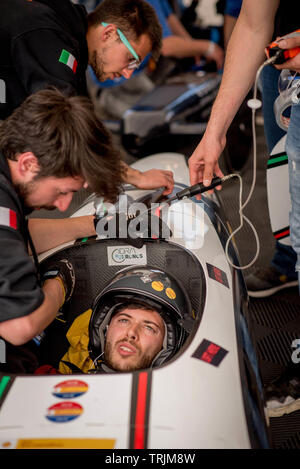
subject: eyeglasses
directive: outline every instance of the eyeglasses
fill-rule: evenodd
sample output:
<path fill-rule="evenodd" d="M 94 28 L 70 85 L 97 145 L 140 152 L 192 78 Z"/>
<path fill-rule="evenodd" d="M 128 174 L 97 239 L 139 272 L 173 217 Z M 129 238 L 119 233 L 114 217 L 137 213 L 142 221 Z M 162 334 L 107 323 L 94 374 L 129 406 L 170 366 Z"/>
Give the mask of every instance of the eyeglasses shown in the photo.
<path fill-rule="evenodd" d="M 141 63 L 141 61 L 138 55 L 126 37 L 119 28 L 117 28 L 117 32 L 121 40 L 126 47 L 130 52 L 134 58 L 134 59 L 129 62 L 126 68 L 130 69 L 128 70 L 133 70 L 138 69 Z M 109 25 L 108 23 L 103 22 L 100 24 L 105 27 Z"/>

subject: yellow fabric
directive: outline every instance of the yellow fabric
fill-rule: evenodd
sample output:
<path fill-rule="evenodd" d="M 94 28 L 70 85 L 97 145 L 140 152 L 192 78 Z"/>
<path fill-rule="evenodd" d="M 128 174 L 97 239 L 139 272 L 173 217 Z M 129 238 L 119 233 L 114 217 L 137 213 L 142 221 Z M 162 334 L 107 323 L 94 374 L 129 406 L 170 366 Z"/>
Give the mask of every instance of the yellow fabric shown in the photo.
<path fill-rule="evenodd" d="M 61 361 L 66 361 L 71 363 L 86 373 L 90 370 L 95 368 L 94 364 L 89 355 L 88 349 L 89 339 L 88 327 L 91 316 L 92 311 L 90 308 L 75 319 L 68 331 L 66 336 L 70 344 L 69 348 L 65 355 L 63 356 L 59 365 L 59 373 L 72 374 L 72 370 L 64 363 Z"/>

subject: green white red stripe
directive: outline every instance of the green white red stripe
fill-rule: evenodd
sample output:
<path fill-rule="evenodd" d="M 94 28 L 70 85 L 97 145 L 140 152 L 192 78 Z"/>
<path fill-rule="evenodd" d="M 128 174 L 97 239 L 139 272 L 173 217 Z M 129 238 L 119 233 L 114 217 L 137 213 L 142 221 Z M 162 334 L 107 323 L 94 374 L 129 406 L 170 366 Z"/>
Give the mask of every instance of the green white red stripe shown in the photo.
<path fill-rule="evenodd" d="M 12 228 L 16 230 L 17 228 L 17 219 L 16 212 L 8 208 L 4 207 L 0 207 L 0 226 L 4 226 Z"/>
<path fill-rule="evenodd" d="M 76 71 L 78 63 L 75 57 L 69 52 L 64 49 L 63 49 L 60 56 L 59 61 L 60 62 L 66 65 L 75 73 L 76 73 Z"/>

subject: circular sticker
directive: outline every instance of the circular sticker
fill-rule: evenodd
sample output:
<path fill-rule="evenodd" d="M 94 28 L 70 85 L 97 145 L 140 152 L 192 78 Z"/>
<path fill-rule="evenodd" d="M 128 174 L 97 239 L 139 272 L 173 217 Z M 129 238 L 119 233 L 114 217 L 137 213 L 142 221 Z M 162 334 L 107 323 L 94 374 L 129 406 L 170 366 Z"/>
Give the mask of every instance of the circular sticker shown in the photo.
<path fill-rule="evenodd" d="M 81 405 L 77 403 L 71 402 L 61 402 L 48 408 L 46 418 L 52 422 L 61 423 L 67 422 L 75 419 L 83 413 L 83 409 Z"/>
<path fill-rule="evenodd" d="M 70 399 L 81 396 L 83 394 L 88 391 L 88 386 L 85 382 L 78 380 L 68 380 L 61 382 L 55 386 L 53 391 L 53 395 L 59 398 L 66 399 Z"/>
<path fill-rule="evenodd" d="M 170 299 L 174 299 L 176 298 L 176 294 L 174 290 L 171 288 L 167 288 L 166 290 L 166 294 Z"/>
<path fill-rule="evenodd" d="M 152 288 L 157 291 L 162 291 L 164 288 L 164 286 L 162 282 L 158 281 L 153 281 L 151 284 Z"/>

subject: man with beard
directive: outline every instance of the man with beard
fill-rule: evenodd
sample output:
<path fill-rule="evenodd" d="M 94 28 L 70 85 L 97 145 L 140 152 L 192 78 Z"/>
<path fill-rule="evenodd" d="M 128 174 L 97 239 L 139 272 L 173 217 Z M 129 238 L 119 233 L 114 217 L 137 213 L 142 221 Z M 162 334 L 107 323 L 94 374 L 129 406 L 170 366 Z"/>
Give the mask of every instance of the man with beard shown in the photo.
<path fill-rule="evenodd" d="M 161 29 L 154 11 L 144 0 L 104 0 L 95 11 L 88 16 L 83 6 L 75 5 L 69 0 L 40 0 L 36 1 L 20 0 L 2 0 L 0 7 L 0 40 L 2 45 L 0 64 L 0 79 L 5 89 L 5 99 L 0 98 L 0 119 L 4 119 L 32 93 L 52 85 L 71 94 L 87 95 L 86 72 L 89 63 L 92 67 L 99 80 L 123 76 L 128 79 L 150 51 L 155 58 L 159 54 L 161 42 Z M 171 193 L 174 184 L 171 171 L 150 170 L 142 173 L 124 164 L 124 181 L 143 189 L 166 187 L 166 193 Z"/>
<path fill-rule="evenodd" d="M 115 310 L 109 323 L 104 328 L 105 331 L 104 352 L 99 354 L 97 366 L 97 372 L 104 372 L 119 371 L 123 372 L 144 369 L 150 367 L 155 357 L 159 355 L 162 350 L 165 340 L 166 326 L 162 316 L 155 306 L 140 302 L 133 298 L 129 304 L 124 304 Z M 70 344 L 68 351 L 62 358 L 59 364 L 59 372 L 63 374 L 69 374 L 79 372 L 89 373 L 95 371 L 95 363 L 91 358 L 89 352 L 89 337 L 88 327 L 91 316 L 91 310 L 88 310 L 77 318 L 72 325 L 67 334 L 67 338 Z"/>
<path fill-rule="evenodd" d="M 59 360 L 59 372 L 68 374 L 80 372 L 89 373 L 106 373 L 118 371 L 125 372 L 159 366 L 169 361 L 180 350 L 186 339 L 190 330 L 186 328 L 187 324 L 192 325 L 194 321 L 191 303 L 184 287 L 180 281 L 171 274 L 151 266 L 133 266 L 119 271 L 96 297 L 92 308 L 76 317 L 66 335 L 69 345 L 67 352 Z M 49 364 L 55 368 L 57 367 L 57 357 L 50 356 Z"/>
<path fill-rule="evenodd" d="M 94 216 L 88 216 L 66 219 L 30 219 L 28 223 L 26 217 L 33 208 L 56 208 L 62 211 L 66 210 L 72 199 L 73 193 L 88 185 L 94 191 L 108 200 L 115 201 L 119 193 L 122 181 L 120 159 L 110 143 L 110 136 L 95 115 L 90 100 L 80 96 L 66 97 L 59 91 L 54 89 L 40 91 L 32 95 L 4 121 L 0 125 L 0 248 L 1 252 L 0 275 L 0 337 L 16 346 L 26 343 L 42 331 L 52 322 L 63 303 L 70 298 L 74 289 L 75 275 L 71 263 L 63 259 L 47 270 L 39 281 L 39 269 L 36 252 L 40 253 L 68 241 L 81 237 L 95 235 Z M 29 256 L 30 250 L 36 263 Z"/>
<path fill-rule="evenodd" d="M 133 304 L 121 308 L 113 317 L 107 329 L 105 350 L 104 355 L 106 363 L 113 369 L 119 371 L 129 371 L 139 369 L 148 368 L 154 358 L 162 348 L 165 332 L 165 327 L 164 322 L 160 314 L 154 310 L 138 304 Z"/>

